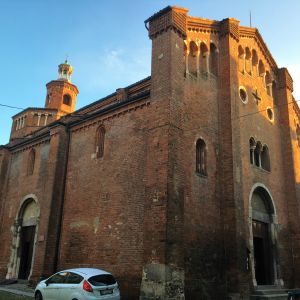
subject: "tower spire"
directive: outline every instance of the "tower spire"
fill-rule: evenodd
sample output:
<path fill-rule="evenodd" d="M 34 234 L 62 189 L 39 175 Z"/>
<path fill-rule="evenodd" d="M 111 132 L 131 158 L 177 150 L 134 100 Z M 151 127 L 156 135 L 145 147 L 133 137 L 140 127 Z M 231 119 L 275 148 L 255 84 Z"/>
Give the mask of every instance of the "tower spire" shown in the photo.
<path fill-rule="evenodd" d="M 59 74 L 58 80 L 63 80 L 71 83 L 71 75 L 73 71 L 73 68 L 69 63 L 66 56 L 65 62 L 59 65 L 58 68 L 58 76 Z"/>

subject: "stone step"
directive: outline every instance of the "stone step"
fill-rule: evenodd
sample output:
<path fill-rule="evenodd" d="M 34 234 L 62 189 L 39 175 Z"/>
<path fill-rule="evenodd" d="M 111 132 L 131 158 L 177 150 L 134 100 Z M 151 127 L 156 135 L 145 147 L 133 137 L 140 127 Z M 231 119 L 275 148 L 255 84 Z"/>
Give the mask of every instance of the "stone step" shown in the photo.
<path fill-rule="evenodd" d="M 256 286 L 255 290 L 259 290 L 272 289 L 280 290 L 283 288 L 277 285 L 259 285 L 257 286 Z"/>
<path fill-rule="evenodd" d="M 275 300 L 287 300 L 288 294 L 286 293 L 282 293 L 284 294 L 277 294 L 261 295 L 252 295 L 250 296 L 250 300 L 268 300 L 266 299 Z"/>
<path fill-rule="evenodd" d="M 256 290 L 254 294 L 257 295 L 265 295 L 280 294 L 287 293 L 287 291 L 280 289 L 267 289 L 265 290 Z"/>
<path fill-rule="evenodd" d="M 266 299 L 275 300 L 287 300 L 288 295 L 287 290 L 283 289 L 282 288 L 277 286 L 268 285 L 266 286 L 259 286 L 253 293 L 250 297 L 251 300 L 268 300 Z"/>

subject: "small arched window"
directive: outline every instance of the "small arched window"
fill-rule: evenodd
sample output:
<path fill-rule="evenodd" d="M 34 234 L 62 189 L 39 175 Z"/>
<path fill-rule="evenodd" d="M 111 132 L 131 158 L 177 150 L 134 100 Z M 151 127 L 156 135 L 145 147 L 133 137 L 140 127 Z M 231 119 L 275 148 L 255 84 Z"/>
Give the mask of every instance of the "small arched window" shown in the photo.
<path fill-rule="evenodd" d="M 254 139 L 252 136 L 249 141 L 250 153 L 250 163 L 253 164 L 254 164 L 255 159 L 254 158 L 254 153 L 256 144 Z"/>
<path fill-rule="evenodd" d="M 35 161 L 35 150 L 33 149 L 31 149 L 28 156 L 27 171 L 27 175 L 32 175 L 34 171 Z"/>
<path fill-rule="evenodd" d="M 256 145 L 254 152 L 254 163 L 257 167 L 261 167 L 261 156 L 262 146 L 260 142 L 257 142 Z"/>
<path fill-rule="evenodd" d="M 269 171 L 271 170 L 270 165 L 269 149 L 268 148 L 265 144 L 262 149 L 261 156 L 261 167 L 265 170 Z"/>
<path fill-rule="evenodd" d="M 104 154 L 104 150 L 105 134 L 105 128 L 102 126 L 101 126 L 97 129 L 96 138 L 96 157 L 98 158 L 102 158 Z"/>
<path fill-rule="evenodd" d="M 199 139 L 198 140 L 196 144 L 196 172 L 202 175 L 207 175 L 207 154 L 206 145 L 204 141 L 205 140 Z"/>
<path fill-rule="evenodd" d="M 71 96 L 69 94 L 65 94 L 63 97 L 63 104 L 70 106 L 71 106 Z"/>

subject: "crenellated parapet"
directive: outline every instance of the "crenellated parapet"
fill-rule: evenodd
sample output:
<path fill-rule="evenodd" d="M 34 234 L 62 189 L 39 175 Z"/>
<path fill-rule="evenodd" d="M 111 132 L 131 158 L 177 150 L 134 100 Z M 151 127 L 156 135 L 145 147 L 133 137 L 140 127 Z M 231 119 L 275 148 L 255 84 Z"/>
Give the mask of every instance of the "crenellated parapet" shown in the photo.
<path fill-rule="evenodd" d="M 240 37 L 239 26 L 239 21 L 233 18 L 229 18 L 222 20 L 220 23 L 220 36 L 223 37 L 229 35 L 237 41 L 239 41 Z"/>
<path fill-rule="evenodd" d="M 278 84 L 278 88 L 286 88 L 292 92 L 293 92 L 293 80 L 287 69 L 288 68 L 279 68 L 277 72 Z"/>
<path fill-rule="evenodd" d="M 162 10 L 152 16 L 145 21 L 145 24 L 149 23 L 149 37 L 152 39 L 161 33 L 169 30 L 173 30 L 183 37 L 185 38 L 187 34 L 186 35 L 187 21 L 187 14 L 188 10 L 186 9 L 173 6 L 168 6 Z"/>

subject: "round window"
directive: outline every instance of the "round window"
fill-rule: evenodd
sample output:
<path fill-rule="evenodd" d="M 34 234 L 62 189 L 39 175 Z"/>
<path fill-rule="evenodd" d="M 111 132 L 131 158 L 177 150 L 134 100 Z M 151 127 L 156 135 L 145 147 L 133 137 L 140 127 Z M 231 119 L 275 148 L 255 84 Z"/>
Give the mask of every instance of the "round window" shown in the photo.
<path fill-rule="evenodd" d="M 240 99 L 241 99 L 243 103 L 247 103 L 248 99 L 248 97 L 246 89 L 244 87 L 240 87 L 239 92 Z"/>
<path fill-rule="evenodd" d="M 274 114 L 272 109 L 271 108 L 267 108 L 267 113 L 269 120 L 273 121 L 274 117 Z"/>

